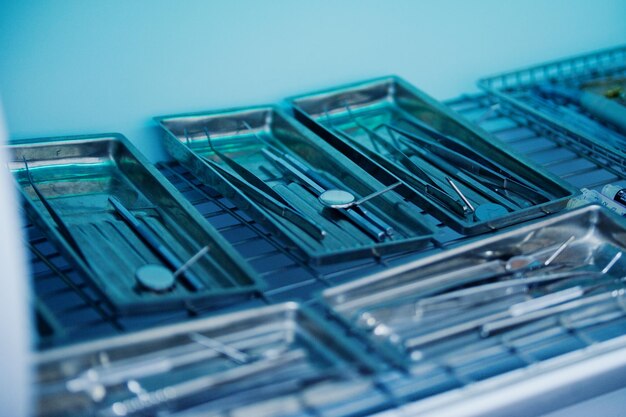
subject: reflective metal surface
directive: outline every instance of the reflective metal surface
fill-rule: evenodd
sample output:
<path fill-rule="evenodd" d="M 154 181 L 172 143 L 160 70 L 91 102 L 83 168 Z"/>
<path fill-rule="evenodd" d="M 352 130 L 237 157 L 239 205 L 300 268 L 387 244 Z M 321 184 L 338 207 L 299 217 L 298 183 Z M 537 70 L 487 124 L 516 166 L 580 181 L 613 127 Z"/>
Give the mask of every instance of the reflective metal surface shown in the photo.
<path fill-rule="evenodd" d="M 426 198 L 429 212 L 445 224 L 463 234 L 477 234 L 545 215 L 562 209 L 567 199 L 578 192 L 525 160 L 514 156 L 501 146 L 496 146 L 487 133 L 455 116 L 434 100 L 397 77 L 388 77 L 335 88 L 290 99 L 297 117 L 309 127 L 355 161 L 369 159 L 399 178 Z"/>
<path fill-rule="evenodd" d="M 257 107 L 199 114 L 161 117 L 157 119 L 166 132 L 165 141 L 168 152 L 207 184 L 215 187 L 253 215 L 255 219 L 286 239 L 315 262 L 322 264 L 409 250 L 424 247 L 433 234 L 431 221 L 420 212 L 421 197 L 390 177 L 368 173 L 276 108 L 272 107 Z M 355 202 L 330 204 L 322 200 L 332 189 L 351 194 Z M 408 193 L 414 197 L 410 202 L 402 198 Z"/>
<path fill-rule="evenodd" d="M 117 338 L 47 352 L 38 358 L 38 391 L 37 416 L 81 416 L 86 415 L 109 416 L 154 415 L 185 416 L 287 416 L 300 415 L 312 407 L 327 410 L 328 414 L 351 415 L 379 409 L 385 405 L 385 398 L 376 391 L 370 379 L 371 369 L 362 362 L 357 349 L 339 335 L 328 329 L 310 312 L 294 303 L 286 303 L 234 313 Z"/>
<path fill-rule="evenodd" d="M 164 179 L 158 171 L 144 160 L 123 137 L 115 135 L 41 139 L 12 144 L 8 147 L 12 157 L 9 167 L 14 174 L 23 196 L 27 214 L 89 280 L 94 289 L 106 299 L 117 313 L 127 314 L 181 307 L 187 303 L 228 303 L 257 291 L 256 275 L 229 246 L 177 193 Z M 146 277 L 146 265 L 162 266 L 172 273 L 199 249 L 207 245 L 212 249 L 169 285 L 163 286 L 157 277 Z"/>
<path fill-rule="evenodd" d="M 403 366 L 417 370 L 435 366 L 463 368 L 491 376 L 516 369 L 579 348 L 587 342 L 600 327 L 611 328 L 612 337 L 623 336 L 626 331 L 626 222 L 594 205 L 539 221 L 429 257 L 323 291 L 323 299 L 341 320 L 364 337 L 390 359 Z"/>

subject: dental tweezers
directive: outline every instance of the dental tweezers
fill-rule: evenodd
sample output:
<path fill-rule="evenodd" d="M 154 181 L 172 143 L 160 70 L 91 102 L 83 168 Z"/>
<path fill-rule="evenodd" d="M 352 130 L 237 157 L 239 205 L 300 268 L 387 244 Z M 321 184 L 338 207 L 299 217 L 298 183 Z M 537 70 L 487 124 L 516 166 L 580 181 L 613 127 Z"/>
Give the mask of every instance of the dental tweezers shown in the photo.
<path fill-rule="evenodd" d="M 315 173 L 311 170 L 304 171 L 296 165 L 292 165 L 291 163 L 268 149 L 261 150 L 265 156 L 284 172 L 292 176 L 309 190 L 317 197 L 326 191 L 335 187 L 323 178 Z M 379 241 L 383 241 L 386 235 L 392 237 L 393 228 L 381 219 L 361 207 L 353 208 L 340 209 L 353 223 Z"/>
<path fill-rule="evenodd" d="M 397 154 L 390 152 L 403 166 L 417 177 L 407 177 L 398 172 L 397 167 L 380 154 L 369 149 L 365 146 L 346 133 L 332 126 L 332 123 L 329 128 L 337 134 L 348 141 L 361 152 L 396 175 L 405 177 L 404 179 L 412 186 L 444 205 L 460 216 L 466 216 L 466 209 L 456 200 L 437 185 L 433 185 L 434 181 L 426 181 L 421 178 L 426 173 L 405 155 Z M 382 142 L 387 142 L 381 138 Z"/>
<path fill-rule="evenodd" d="M 225 178 L 232 183 L 238 188 L 242 190 L 252 199 L 266 209 L 290 222 L 298 227 L 314 238 L 319 241 L 323 240 L 327 233 L 320 225 L 304 216 L 289 206 L 284 204 L 258 189 L 246 181 L 229 172 L 214 161 L 204 157 L 203 160 L 221 174 Z"/>
<path fill-rule="evenodd" d="M 501 190 L 510 191 L 530 202 L 534 204 L 547 201 L 548 197 L 537 189 L 528 186 L 502 173 L 497 170 L 477 161 L 476 154 L 468 148 L 464 146 L 461 147 L 463 153 L 451 149 L 438 143 L 422 138 L 407 131 L 390 125 L 384 125 L 388 128 L 400 134 L 404 137 L 403 143 L 407 144 L 413 150 L 421 150 L 420 154 L 424 155 L 426 150 L 443 159 L 453 166 L 466 172 L 476 180 L 487 184 L 496 192 L 501 193 Z"/>
<path fill-rule="evenodd" d="M 318 197 L 327 190 L 336 188 L 335 186 L 312 169 L 303 164 L 287 152 L 284 152 L 263 138 L 254 131 L 248 123 L 244 121 L 244 126 L 251 131 L 257 140 L 266 146 L 262 151 L 272 164 L 278 168 L 281 172 L 286 173 L 294 178 L 308 189 L 317 197 Z M 378 241 L 383 241 L 386 236 L 392 237 L 393 232 L 393 228 L 384 221 L 374 214 L 361 207 L 347 208 L 341 210 L 353 223 L 373 237 Z"/>

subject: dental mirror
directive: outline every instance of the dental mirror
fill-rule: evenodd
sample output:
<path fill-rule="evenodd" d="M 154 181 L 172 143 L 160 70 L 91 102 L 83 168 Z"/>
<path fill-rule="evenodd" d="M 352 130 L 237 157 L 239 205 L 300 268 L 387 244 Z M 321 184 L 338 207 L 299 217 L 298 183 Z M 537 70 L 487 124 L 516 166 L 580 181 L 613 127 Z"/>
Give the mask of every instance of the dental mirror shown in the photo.
<path fill-rule="evenodd" d="M 498 204 L 492 203 L 485 203 L 477 206 L 474 214 L 479 221 L 485 221 L 504 216 L 508 214 L 507 209 L 503 206 Z"/>
<path fill-rule="evenodd" d="M 143 288 L 158 293 L 169 291 L 176 283 L 176 277 L 169 269 L 161 265 L 155 264 L 146 264 L 138 268 L 135 272 L 135 277 L 138 283 Z"/>
<path fill-rule="evenodd" d="M 330 189 L 325 191 L 319 195 L 318 199 L 323 206 L 336 209 L 345 209 L 357 206 L 367 201 L 391 190 L 402 184 L 398 182 L 376 192 L 357 200 L 353 194 L 347 191 L 338 189 Z"/>

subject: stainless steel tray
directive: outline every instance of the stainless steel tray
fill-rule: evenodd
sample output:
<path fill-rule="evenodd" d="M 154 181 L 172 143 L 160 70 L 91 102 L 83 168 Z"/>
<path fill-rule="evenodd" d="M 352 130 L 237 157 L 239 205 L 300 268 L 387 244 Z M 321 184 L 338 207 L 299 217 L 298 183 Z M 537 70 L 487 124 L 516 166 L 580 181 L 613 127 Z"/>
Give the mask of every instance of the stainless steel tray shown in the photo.
<path fill-rule="evenodd" d="M 199 306 L 219 305 L 246 297 L 257 290 L 257 275 L 229 245 L 178 193 L 121 135 L 106 135 L 37 139 L 19 142 L 8 146 L 11 157 L 10 166 L 24 198 L 26 211 L 33 221 L 90 280 L 96 291 L 103 296 L 118 313 L 127 314 L 181 307 L 189 303 Z M 139 270 L 146 264 L 176 268 L 167 261 L 184 263 L 205 246 L 209 250 L 182 274 L 165 277 L 171 281 L 168 288 L 141 287 Z M 114 208 L 114 200 L 125 207 L 130 220 Z M 162 254 L 170 254 L 174 259 L 162 259 Z M 159 247 L 151 247 L 146 235 Z"/>
<path fill-rule="evenodd" d="M 433 234 L 427 217 L 420 214 L 421 209 L 415 205 L 426 201 L 420 194 L 412 191 L 389 175 L 380 175 L 375 172 L 368 173 L 275 107 L 264 106 L 212 112 L 160 117 L 156 119 L 166 131 L 165 146 L 171 155 L 208 185 L 214 187 L 235 202 L 255 219 L 288 241 L 316 263 L 322 264 L 417 249 L 426 246 Z M 323 198 L 331 189 L 357 199 L 388 190 L 362 204 L 343 209 L 328 207 Z M 405 201 L 399 193 L 410 198 L 410 202 Z"/>
<path fill-rule="evenodd" d="M 385 77 L 300 96 L 290 99 L 298 119 L 356 162 L 371 159 L 423 195 L 428 196 L 429 209 L 431 214 L 460 233 L 468 235 L 489 231 L 561 210 L 576 190 L 522 158 L 513 155 L 500 143 L 491 138 L 488 133 L 456 116 L 444 106 L 397 77 Z"/>
<path fill-rule="evenodd" d="M 351 415 L 376 410 L 385 405 L 384 397 L 376 393 L 369 377 L 371 371 L 359 350 L 326 326 L 309 311 L 294 302 L 257 308 L 90 343 L 49 351 L 39 356 L 37 362 L 37 416 L 120 416 L 143 415 L 192 416 L 296 416 L 312 407 L 327 415 Z"/>
<path fill-rule="evenodd" d="M 504 105 L 514 106 L 536 120 L 566 134 L 592 151 L 601 154 L 606 158 L 623 166 L 626 157 L 626 134 L 621 133 L 574 102 L 550 95 L 540 94 L 538 87 L 545 85 L 562 85 L 576 90 L 591 88 L 595 85 L 613 79 L 626 77 L 626 46 L 618 47 L 558 60 L 481 79 L 478 83 L 482 89 L 501 100 Z"/>
<path fill-rule="evenodd" d="M 480 240 L 324 291 L 323 299 L 335 315 L 389 359 L 410 370 L 415 375 L 432 373 L 433 369 L 442 368 L 462 379 L 480 380 L 532 365 L 563 354 L 585 348 L 593 343 L 626 335 L 626 284 L 624 278 L 626 270 L 626 221 L 597 206 L 587 207 L 553 216 Z"/>

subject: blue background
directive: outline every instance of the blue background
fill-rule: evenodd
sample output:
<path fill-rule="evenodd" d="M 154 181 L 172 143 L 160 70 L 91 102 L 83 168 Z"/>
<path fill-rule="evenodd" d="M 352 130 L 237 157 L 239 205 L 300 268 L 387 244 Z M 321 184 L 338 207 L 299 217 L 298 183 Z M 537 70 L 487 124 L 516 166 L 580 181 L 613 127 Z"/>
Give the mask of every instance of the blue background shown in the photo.
<path fill-rule="evenodd" d="M 626 0 L 426 1 L 256 1 L 234 0 L 227 1 L 89 0 L 48 1 L 0 0 L 0 92 L 12 138 L 120 131 L 129 137 L 152 159 L 162 158 L 158 133 L 151 120 L 151 116 L 190 111 L 275 102 L 287 96 L 337 84 L 395 72 L 441 100 L 475 89 L 475 81 L 482 76 L 626 42 Z"/>

